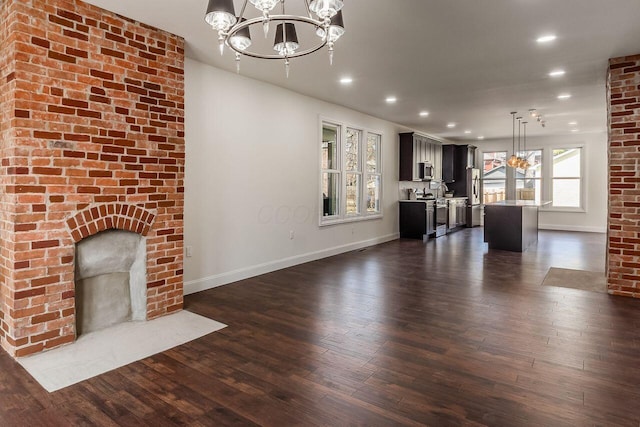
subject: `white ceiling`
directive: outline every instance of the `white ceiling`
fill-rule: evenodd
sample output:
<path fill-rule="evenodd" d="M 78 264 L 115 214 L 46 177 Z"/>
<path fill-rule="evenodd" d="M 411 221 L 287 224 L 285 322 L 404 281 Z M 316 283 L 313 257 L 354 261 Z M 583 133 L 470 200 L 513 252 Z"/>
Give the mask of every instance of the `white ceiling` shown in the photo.
<path fill-rule="evenodd" d="M 286 79 L 282 62 L 247 58 L 242 60 L 241 74 L 391 121 L 417 130 L 453 140 L 475 140 L 479 134 L 488 138 L 511 137 L 511 111 L 525 112 L 534 107 L 547 119 L 546 128 L 530 122 L 528 135 L 569 134 L 572 127 L 568 123 L 577 120 L 579 132 L 601 132 L 606 130 L 606 75 L 608 58 L 640 53 L 640 0 L 346 0 L 343 10 L 346 34 L 337 42 L 334 65 L 330 67 L 326 48 L 315 54 L 292 60 L 290 77 Z M 229 50 L 221 57 L 217 49 L 217 35 L 203 20 L 208 0 L 88 0 L 93 4 L 184 37 L 187 45 L 187 57 L 235 72 L 235 58 Z M 557 34 L 557 40 L 547 45 L 538 45 L 536 38 L 547 33 Z M 287 0 L 287 12 L 296 12 L 304 0 Z M 550 78 L 547 74 L 558 67 L 567 71 L 564 77 Z M 340 86 L 338 80 L 347 74 L 355 79 L 349 87 Z M 399 98 L 395 105 L 385 104 L 385 98 L 391 94 Z M 570 93 L 573 97 L 563 101 L 556 99 L 560 93 Z M 417 116 L 422 109 L 431 112 L 427 119 Z M 236 12 L 240 11 L 243 1 L 235 0 Z M 455 129 L 446 128 L 448 122 L 458 123 Z M 253 32 L 254 41 L 263 35 Z"/>

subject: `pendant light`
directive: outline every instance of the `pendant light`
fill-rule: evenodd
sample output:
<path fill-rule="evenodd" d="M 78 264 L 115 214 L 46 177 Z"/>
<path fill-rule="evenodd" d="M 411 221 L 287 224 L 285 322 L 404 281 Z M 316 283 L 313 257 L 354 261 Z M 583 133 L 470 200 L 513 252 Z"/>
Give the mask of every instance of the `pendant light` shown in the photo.
<path fill-rule="evenodd" d="M 244 51 L 250 47 L 252 43 L 250 32 L 250 27 L 244 27 L 237 32 L 231 37 L 229 41 L 231 45 L 235 50 L 236 72 L 239 73 L 240 71 L 240 55 L 239 51 Z M 239 22 L 242 23 L 247 20 L 245 18 L 241 18 Z"/>
<path fill-rule="evenodd" d="M 334 44 L 345 32 L 342 11 L 338 11 L 330 20 L 330 24 L 327 31 L 322 27 L 318 27 L 316 34 L 321 38 L 326 41 L 328 46 L 330 63 L 331 66 L 333 64 Z"/>
<path fill-rule="evenodd" d="M 530 166 L 530 164 L 528 160 L 527 159 L 528 155 L 526 147 L 526 126 L 528 122 L 524 121 L 526 122 L 523 122 L 524 140 L 523 144 L 524 156 L 521 160 L 519 167 L 522 169 L 526 171 Z"/>
<path fill-rule="evenodd" d="M 285 68 L 287 79 L 289 75 L 289 60 L 290 56 L 294 55 L 299 46 L 296 30 L 294 24 L 290 22 L 278 24 L 276 28 L 276 34 L 273 49 L 281 56 L 285 58 Z"/>
<path fill-rule="evenodd" d="M 343 1 L 339 0 L 312 0 L 309 5 L 309 9 L 321 18 L 325 20 L 335 15 L 342 9 L 343 5 Z"/>
<path fill-rule="evenodd" d="M 518 122 L 518 143 L 517 154 L 516 167 L 520 167 L 521 161 L 522 163 L 521 152 L 521 124 L 522 118 L 521 116 L 519 117 L 515 117 Z"/>
<path fill-rule="evenodd" d="M 237 18 L 235 12 L 233 0 L 209 0 L 205 20 L 212 28 L 218 32 L 218 38 L 220 53 L 222 56 L 224 52 L 224 44 L 226 35 L 226 31 L 230 29 L 237 22 Z"/>
<path fill-rule="evenodd" d="M 515 114 L 517 114 L 517 112 L 511 112 L 512 118 L 512 155 L 507 162 L 507 166 L 514 168 L 517 166 L 518 161 L 517 157 L 515 153 Z"/>

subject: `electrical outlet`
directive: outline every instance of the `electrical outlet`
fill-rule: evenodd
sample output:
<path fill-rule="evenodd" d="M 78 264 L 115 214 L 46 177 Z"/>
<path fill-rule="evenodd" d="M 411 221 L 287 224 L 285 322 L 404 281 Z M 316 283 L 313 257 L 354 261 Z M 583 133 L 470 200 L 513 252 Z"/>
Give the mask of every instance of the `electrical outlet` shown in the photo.
<path fill-rule="evenodd" d="M 289 239 L 292 240 L 294 239 L 295 235 L 295 234 L 293 230 L 290 230 L 289 235 Z"/>
<path fill-rule="evenodd" d="M 185 249 L 186 253 L 186 257 L 192 257 L 193 250 L 192 246 L 186 246 Z"/>

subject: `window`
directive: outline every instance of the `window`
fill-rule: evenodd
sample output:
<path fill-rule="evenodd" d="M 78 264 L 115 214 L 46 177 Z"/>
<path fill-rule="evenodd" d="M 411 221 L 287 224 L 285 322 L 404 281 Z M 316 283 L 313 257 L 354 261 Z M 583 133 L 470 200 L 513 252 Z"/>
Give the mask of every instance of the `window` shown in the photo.
<path fill-rule="evenodd" d="M 322 130 L 322 149 L 321 164 L 322 174 L 321 178 L 322 186 L 322 195 L 323 217 L 333 217 L 338 216 L 340 195 L 339 191 L 341 179 L 339 153 L 340 127 L 335 125 L 328 124 L 324 124 Z"/>
<path fill-rule="evenodd" d="M 483 155 L 483 203 L 488 203 L 505 200 L 506 196 L 506 169 L 507 151 L 498 151 L 496 152 L 484 152 Z"/>
<path fill-rule="evenodd" d="M 564 148 L 562 149 L 553 149 L 552 186 L 552 207 L 576 208 L 580 208 L 582 205 L 582 148 Z"/>
<path fill-rule="evenodd" d="M 358 130 L 347 128 L 345 151 L 346 188 L 346 214 L 351 216 L 360 214 L 360 191 L 362 180 L 362 167 L 359 154 L 361 142 L 361 136 L 362 132 Z"/>
<path fill-rule="evenodd" d="M 516 168 L 516 200 L 530 200 L 538 202 L 542 201 L 542 150 L 531 150 L 519 154 L 529 162 L 529 168 L 525 170 L 524 169 Z"/>
<path fill-rule="evenodd" d="M 380 190 L 381 184 L 380 161 L 380 155 L 381 135 L 370 133 L 369 132 L 367 140 L 366 165 L 367 178 L 366 191 L 366 205 L 367 213 L 372 214 L 380 213 Z"/>
<path fill-rule="evenodd" d="M 490 203 L 507 199 L 525 200 L 539 203 L 549 201 L 553 203 L 541 206 L 541 210 L 572 211 L 583 211 L 584 207 L 585 177 L 584 169 L 585 165 L 583 146 L 578 144 L 569 146 L 550 145 L 548 149 L 534 149 L 516 153 L 525 158 L 529 163 L 528 169 L 506 167 L 507 152 L 501 151 L 491 151 L 483 152 L 483 203 Z"/>
<path fill-rule="evenodd" d="M 321 159 L 321 188 L 322 206 L 320 224 L 324 225 L 348 221 L 367 219 L 381 216 L 381 184 L 382 180 L 381 161 L 381 147 L 382 135 L 367 130 L 350 127 L 334 122 L 322 121 Z"/>

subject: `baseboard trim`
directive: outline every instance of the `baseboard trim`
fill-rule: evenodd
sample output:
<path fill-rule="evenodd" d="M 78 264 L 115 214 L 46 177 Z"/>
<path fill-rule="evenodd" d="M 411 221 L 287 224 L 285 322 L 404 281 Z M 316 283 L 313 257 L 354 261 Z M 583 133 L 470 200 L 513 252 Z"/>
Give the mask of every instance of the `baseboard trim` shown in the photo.
<path fill-rule="evenodd" d="M 539 225 L 539 229 L 543 230 L 562 231 L 590 232 L 591 233 L 606 233 L 606 227 L 581 226 L 569 225 L 540 224 Z"/>
<path fill-rule="evenodd" d="M 375 238 L 334 247 L 269 262 L 251 266 L 199 279 L 184 282 L 184 294 L 186 295 L 210 289 L 278 270 L 336 255 L 347 252 L 395 240 L 399 238 L 399 232 Z"/>

